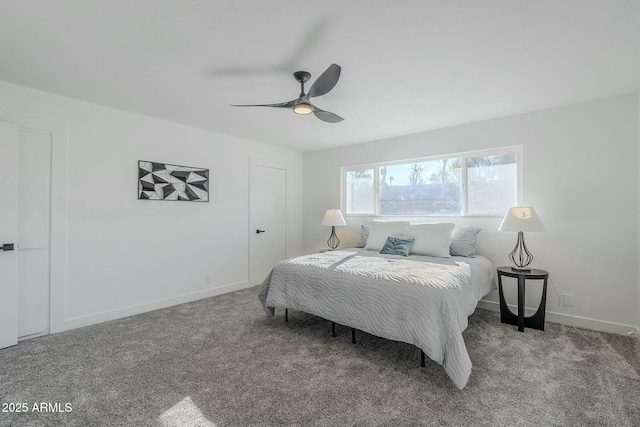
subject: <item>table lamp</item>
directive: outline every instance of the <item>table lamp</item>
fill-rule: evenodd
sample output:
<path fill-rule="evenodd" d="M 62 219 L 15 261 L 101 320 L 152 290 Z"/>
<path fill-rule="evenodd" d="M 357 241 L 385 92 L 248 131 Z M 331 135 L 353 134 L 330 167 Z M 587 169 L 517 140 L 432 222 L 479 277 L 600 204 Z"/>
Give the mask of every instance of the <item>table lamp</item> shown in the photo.
<path fill-rule="evenodd" d="M 340 209 L 327 209 L 321 222 L 321 225 L 326 226 L 331 226 L 332 230 L 329 238 L 326 242 L 331 250 L 335 250 L 339 246 L 340 242 L 336 234 L 335 229 L 336 226 L 345 226 L 346 223 Z"/>
<path fill-rule="evenodd" d="M 503 231 L 518 232 L 518 238 L 516 246 L 509 255 L 510 260 L 518 267 L 511 267 L 515 271 L 528 272 L 532 270 L 526 268 L 533 260 L 533 256 L 526 247 L 524 240 L 524 232 L 541 231 L 546 230 L 540 219 L 532 207 L 511 207 L 506 213 L 498 230 Z"/>

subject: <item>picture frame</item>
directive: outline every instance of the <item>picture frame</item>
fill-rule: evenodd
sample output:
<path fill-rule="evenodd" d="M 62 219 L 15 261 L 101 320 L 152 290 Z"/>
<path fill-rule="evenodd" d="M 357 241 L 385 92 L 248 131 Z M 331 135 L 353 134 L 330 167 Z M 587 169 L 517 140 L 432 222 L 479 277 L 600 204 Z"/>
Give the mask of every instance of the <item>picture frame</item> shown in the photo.
<path fill-rule="evenodd" d="M 209 169 L 203 168 L 183 166 L 165 163 L 138 160 L 138 200 L 147 200 L 183 201 L 202 202 L 209 202 Z"/>

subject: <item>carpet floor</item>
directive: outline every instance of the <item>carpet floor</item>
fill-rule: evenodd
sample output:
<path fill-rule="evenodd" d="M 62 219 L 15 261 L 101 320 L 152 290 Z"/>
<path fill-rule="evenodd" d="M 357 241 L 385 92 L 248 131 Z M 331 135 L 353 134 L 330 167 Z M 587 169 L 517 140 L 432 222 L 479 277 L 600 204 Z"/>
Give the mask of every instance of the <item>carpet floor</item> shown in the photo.
<path fill-rule="evenodd" d="M 472 375 L 464 390 L 457 390 L 439 365 L 428 360 L 426 368 L 420 368 L 420 352 L 416 347 L 357 332 L 357 343 L 352 345 L 350 328 L 337 326 L 337 337 L 331 338 L 331 322 L 301 312 L 290 311 L 288 324 L 281 309 L 273 319 L 267 319 L 257 299 L 257 287 L 245 290 L 23 342 L 0 351 L 0 426 L 376 426 L 497 426 L 640 426 L 640 342 L 635 338 L 575 329 L 547 322 L 546 331 L 527 330 L 520 334 L 514 326 L 500 324 L 498 313 L 476 310 L 464 335 L 473 365 Z"/>

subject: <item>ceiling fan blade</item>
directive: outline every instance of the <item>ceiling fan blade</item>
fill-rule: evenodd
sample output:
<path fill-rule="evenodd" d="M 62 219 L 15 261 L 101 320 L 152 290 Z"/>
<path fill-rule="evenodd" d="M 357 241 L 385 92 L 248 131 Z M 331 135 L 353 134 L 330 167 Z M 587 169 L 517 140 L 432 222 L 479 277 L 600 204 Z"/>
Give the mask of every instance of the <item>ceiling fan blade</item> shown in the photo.
<path fill-rule="evenodd" d="M 281 103 L 269 104 L 257 104 L 245 105 L 247 104 L 237 105 L 232 104 L 229 106 L 242 107 L 271 107 L 288 108 L 292 108 L 295 104 L 297 100 L 298 99 L 290 101 Z"/>
<path fill-rule="evenodd" d="M 333 113 L 326 111 L 320 109 L 314 106 L 313 107 L 313 112 L 316 117 L 321 120 L 327 122 L 332 123 L 336 123 L 340 122 L 344 120 L 343 118 Z"/>
<path fill-rule="evenodd" d="M 311 87 L 308 93 L 308 97 L 315 97 L 323 95 L 327 93 L 334 88 L 337 83 L 340 76 L 341 71 L 341 67 L 336 64 L 332 64 L 329 68 L 322 73 L 315 81 Z"/>

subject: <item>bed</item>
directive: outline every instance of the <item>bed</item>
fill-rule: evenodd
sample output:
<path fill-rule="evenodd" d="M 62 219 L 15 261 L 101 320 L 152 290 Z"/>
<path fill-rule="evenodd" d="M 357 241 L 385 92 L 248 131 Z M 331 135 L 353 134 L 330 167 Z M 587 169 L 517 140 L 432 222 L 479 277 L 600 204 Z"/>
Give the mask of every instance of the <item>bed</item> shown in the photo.
<path fill-rule="evenodd" d="M 259 289 L 259 298 L 268 316 L 273 316 L 276 308 L 295 309 L 384 338 L 409 343 L 418 347 L 431 359 L 441 365 L 456 387 L 463 389 L 471 374 L 471 363 L 462 335 L 468 324 L 468 318 L 474 311 L 480 299 L 496 288 L 495 268 L 489 260 L 481 256 L 467 257 L 454 256 L 445 258 L 416 255 L 407 256 L 384 254 L 372 250 L 348 249 L 302 256 L 280 262 L 272 270 Z"/>

